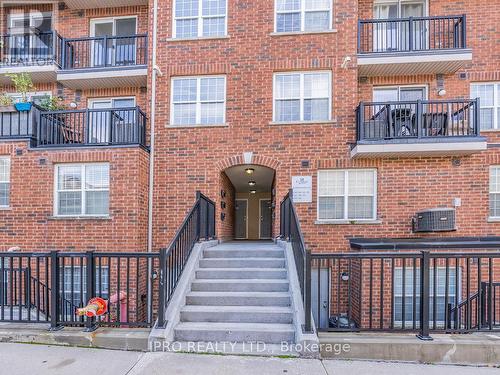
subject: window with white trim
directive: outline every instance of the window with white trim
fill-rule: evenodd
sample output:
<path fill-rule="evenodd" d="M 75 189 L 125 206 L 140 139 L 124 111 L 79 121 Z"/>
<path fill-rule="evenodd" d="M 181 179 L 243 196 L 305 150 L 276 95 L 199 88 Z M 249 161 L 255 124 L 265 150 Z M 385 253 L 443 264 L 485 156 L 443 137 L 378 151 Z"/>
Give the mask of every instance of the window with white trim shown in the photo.
<path fill-rule="evenodd" d="M 172 79 L 172 106 L 171 123 L 174 125 L 204 125 L 225 124 L 226 80 L 225 76 L 207 76 L 205 77 L 185 77 Z"/>
<path fill-rule="evenodd" d="M 436 323 L 444 323 L 447 305 L 448 303 L 454 306 L 457 296 L 456 268 L 450 266 L 448 270 L 448 293 L 446 293 L 446 267 L 437 267 L 436 281 L 437 289 L 434 288 L 434 269 L 432 266 L 429 270 L 430 291 L 429 294 L 429 310 L 431 323 L 434 319 L 434 294 L 436 294 Z M 420 268 L 416 267 L 415 284 L 413 284 L 414 278 L 413 271 L 413 267 L 406 267 L 404 274 L 405 279 L 404 294 L 404 319 L 406 325 L 412 324 L 414 317 L 418 324 L 420 318 Z M 396 267 L 394 271 L 394 321 L 401 324 L 403 320 L 403 271 L 402 267 Z M 460 270 L 458 284 L 460 289 Z M 413 305 L 414 295 L 415 293 L 415 306 Z M 415 316 L 413 316 L 413 310 L 415 310 Z M 445 299 L 448 294 L 448 300 Z"/>
<path fill-rule="evenodd" d="M 226 23 L 227 15 L 227 0 L 174 0 L 174 27 L 173 38 L 180 38 L 215 37 L 225 36 L 227 27 Z"/>
<path fill-rule="evenodd" d="M 370 169 L 353 169 L 351 170 L 322 170 L 318 171 L 318 220 L 376 220 L 377 180 L 376 170 Z"/>
<path fill-rule="evenodd" d="M 490 217 L 495 218 L 500 218 L 500 166 L 491 166 L 490 169 L 490 186 L 489 190 L 490 198 L 489 196 L 490 206 Z"/>
<path fill-rule="evenodd" d="M 55 173 L 55 216 L 107 216 L 109 213 L 109 164 L 105 163 L 97 164 L 77 164 L 57 165 Z"/>
<path fill-rule="evenodd" d="M 295 72 L 293 73 L 276 73 L 274 76 L 274 112 L 273 121 L 278 122 L 311 121 L 327 121 L 331 119 L 331 72 Z"/>
<path fill-rule="evenodd" d="M 492 83 L 475 83 L 471 84 L 471 98 L 480 98 L 480 126 L 481 130 L 500 130 L 500 82 L 494 82 Z"/>
<path fill-rule="evenodd" d="M 332 0 L 275 0 L 275 32 L 293 32 L 326 31 L 332 29 Z"/>
<path fill-rule="evenodd" d="M 10 201 L 10 157 L 6 156 L 1 156 L 0 159 L 0 207 L 9 207 Z"/>

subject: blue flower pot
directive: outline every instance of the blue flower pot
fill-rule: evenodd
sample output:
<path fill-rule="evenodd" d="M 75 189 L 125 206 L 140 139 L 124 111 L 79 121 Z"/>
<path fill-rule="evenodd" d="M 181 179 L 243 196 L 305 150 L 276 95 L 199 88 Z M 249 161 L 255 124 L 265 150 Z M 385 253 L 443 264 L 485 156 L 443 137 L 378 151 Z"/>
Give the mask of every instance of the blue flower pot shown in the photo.
<path fill-rule="evenodd" d="M 15 103 L 15 107 L 17 111 L 22 112 L 30 111 L 32 107 L 32 103 L 28 102 L 26 103 Z"/>

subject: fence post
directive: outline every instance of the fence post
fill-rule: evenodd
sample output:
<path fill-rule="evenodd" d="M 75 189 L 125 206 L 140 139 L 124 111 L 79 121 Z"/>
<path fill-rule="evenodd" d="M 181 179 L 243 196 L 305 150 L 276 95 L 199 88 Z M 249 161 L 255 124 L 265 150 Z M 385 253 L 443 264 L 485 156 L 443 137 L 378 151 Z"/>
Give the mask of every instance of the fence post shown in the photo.
<path fill-rule="evenodd" d="M 94 255 L 93 251 L 86 251 L 86 286 L 87 294 L 86 292 L 87 301 L 84 302 L 87 303 L 90 299 L 95 297 L 95 292 L 96 288 L 95 285 L 96 281 L 94 269 Z M 91 332 L 97 329 L 95 318 L 91 317 L 87 317 L 85 324 L 85 332 Z M 118 258 L 118 263 L 120 260 Z"/>
<path fill-rule="evenodd" d="M 413 27 L 414 23 L 413 17 L 410 16 L 409 19 L 409 30 L 408 35 L 409 39 L 408 48 L 409 46 L 409 51 L 413 51 L 414 47 L 414 43 L 413 39 L 414 35 Z"/>
<path fill-rule="evenodd" d="M 291 220 L 292 214 L 291 214 L 293 198 L 293 189 L 289 189 L 288 199 L 287 210 L 287 237 L 288 241 L 291 241 Z"/>
<path fill-rule="evenodd" d="M 421 300 L 420 303 L 421 307 L 420 318 L 420 332 L 417 336 L 419 339 L 427 341 L 433 340 L 429 333 L 429 311 L 430 303 L 429 305 L 430 295 L 430 255 L 428 251 L 422 251 L 421 265 L 421 278 L 420 282 L 421 286 L 420 295 Z"/>
<path fill-rule="evenodd" d="M 462 47 L 460 48 L 467 48 L 466 39 L 466 14 L 463 14 L 462 17 L 462 26 L 461 30 L 462 38 Z"/>
<path fill-rule="evenodd" d="M 305 276 L 305 287 L 304 300 L 305 298 L 304 305 L 304 311 L 305 317 L 304 322 L 304 332 L 312 332 L 311 315 L 311 260 L 311 256 L 310 251 L 304 249 L 306 254 L 305 261 L 305 268 L 304 272 Z"/>
<path fill-rule="evenodd" d="M 416 111 L 415 118 L 416 116 L 417 125 L 416 129 L 417 133 L 417 138 L 421 138 L 423 135 L 423 122 L 422 124 L 423 118 L 423 107 L 422 100 L 418 99 L 420 100 L 417 100 Z"/>
<path fill-rule="evenodd" d="M 480 100 L 479 98 L 475 98 L 474 101 L 475 102 L 474 109 L 474 135 L 479 135 L 480 133 L 480 117 L 481 119 L 480 110 Z"/>
<path fill-rule="evenodd" d="M 155 327 L 161 329 L 166 327 L 165 313 L 166 283 L 167 275 L 167 249 L 165 248 L 160 249 L 159 262 L 160 271 L 159 280 L 159 289 L 158 298 L 159 296 L 158 306 L 157 323 Z M 152 301 L 148 302 L 152 304 Z"/>
<path fill-rule="evenodd" d="M 197 209 L 197 219 L 196 217 L 197 223 L 197 227 L 196 231 L 197 237 L 197 241 L 199 241 L 201 237 L 201 193 L 200 191 L 196 191 L 196 204 L 198 208 Z"/>
<path fill-rule="evenodd" d="M 358 53 L 361 53 L 361 34 L 363 30 L 362 29 L 362 24 L 361 20 L 358 20 L 358 24 L 357 39 L 357 49 Z"/>
<path fill-rule="evenodd" d="M 49 331 L 55 331 L 62 330 L 63 326 L 58 325 L 59 310 L 58 296 L 59 298 L 59 272 L 58 255 L 57 251 L 50 251 L 50 257 L 51 261 L 50 270 L 51 274 L 50 275 L 51 284 L 50 295 L 50 326 Z"/>

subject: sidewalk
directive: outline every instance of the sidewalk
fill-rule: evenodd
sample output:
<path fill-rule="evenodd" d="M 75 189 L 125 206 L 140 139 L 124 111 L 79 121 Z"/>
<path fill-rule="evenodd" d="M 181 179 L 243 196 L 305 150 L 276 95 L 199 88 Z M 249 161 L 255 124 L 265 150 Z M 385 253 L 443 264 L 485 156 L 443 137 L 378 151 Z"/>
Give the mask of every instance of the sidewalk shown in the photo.
<path fill-rule="evenodd" d="M 55 375 L 61 374 L 76 375 L 92 374 L 109 375 L 136 375 L 140 374 L 155 375 L 199 375 L 305 375 L 348 375 L 353 374 L 360 375 L 386 374 L 391 375 L 420 375 L 425 371 L 426 375 L 478 375 L 499 374 L 499 369 L 489 368 L 427 365 L 354 361 L 299 359 L 210 355 L 174 353 L 143 353 L 41 345 L 0 343 L 0 375 L 46 374 Z"/>

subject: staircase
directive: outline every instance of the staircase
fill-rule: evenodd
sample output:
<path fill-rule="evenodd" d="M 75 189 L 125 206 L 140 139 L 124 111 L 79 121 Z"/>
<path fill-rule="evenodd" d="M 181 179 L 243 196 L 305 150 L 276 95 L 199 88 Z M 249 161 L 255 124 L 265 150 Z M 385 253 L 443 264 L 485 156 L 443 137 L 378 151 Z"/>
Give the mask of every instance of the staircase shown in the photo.
<path fill-rule="evenodd" d="M 293 313 L 291 307 L 291 298 L 283 248 L 270 242 L 232 242 L 205 249 L 194 279 L 191 285 L 191 290 L 186 297 L 186 304 L 181 310 L 179 323 L 174 329 L 175 341 L 216 342 L 262 342 L 269 343 L 294 342 Z"/>

